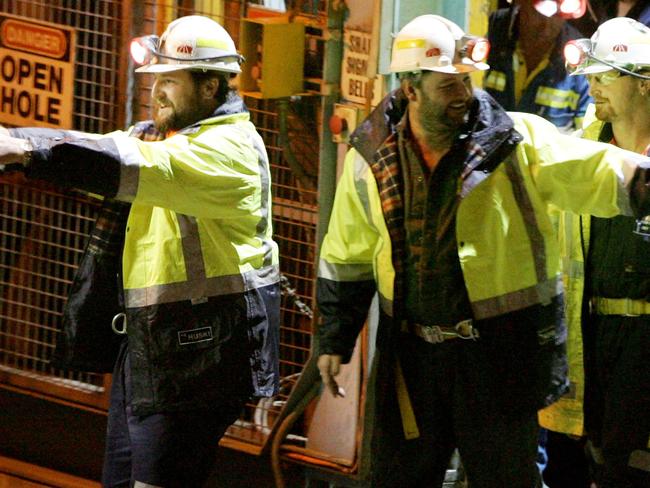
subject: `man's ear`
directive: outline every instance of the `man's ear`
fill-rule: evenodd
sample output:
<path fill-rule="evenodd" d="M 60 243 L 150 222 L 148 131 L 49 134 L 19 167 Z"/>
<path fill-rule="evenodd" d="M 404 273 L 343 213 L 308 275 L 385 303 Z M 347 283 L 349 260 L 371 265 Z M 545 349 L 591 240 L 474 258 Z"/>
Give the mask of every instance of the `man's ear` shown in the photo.
<path fill-rule="evenodd" d="M 404 78 L 401 83 L 402 90 L 407 97 L 409 101 L 414 101 L 417 99 L 417 95 L 415 87 L 413 84 L 412 80 L 408 79 L 409 78 Z"/>
<path fill-rule="evenodd" d="M 201 97 L 208 100 L 214 99 L 220 84 L 222 82 L 217 76 L 212 78 L 205 79 L 201 85 L 200 89 L 200 93 Z"/>

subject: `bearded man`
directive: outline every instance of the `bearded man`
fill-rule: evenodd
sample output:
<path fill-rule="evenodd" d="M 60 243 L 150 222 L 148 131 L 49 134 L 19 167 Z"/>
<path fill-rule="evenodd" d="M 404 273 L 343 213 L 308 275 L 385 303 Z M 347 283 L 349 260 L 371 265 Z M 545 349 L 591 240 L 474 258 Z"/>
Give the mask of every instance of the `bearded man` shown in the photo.
<path fill-rule="evenodd" d="M 124 309 L 117 317 L 98 317 L 97 327 L 111 327 L 125 335 L 115 366 L 109 411 L 103 487 L 202 487 L 213 466 L 219 439 L 236 419 L 249 396 L 272 396 L 278 389 L 279 270 L 277 244 L 272 240 L 270 170 L 265 148 L 240 97 L 228 85 L 229 78 L 240 71 L 241 58 L 227 32 L 217 23 L 202 16 L 188 16 L 173 21 L 160 39 L 153 36 L 137 39 L 131 51 L 145 64 L 137 70 L 155 74 L 152 92 L 153 121 L 138 123 L 129 131 L 102 135 L 42 129 L 12 129 L 0 137 L 0 163 L 21 165 L 27 177 L 41 179 L 130 203 L 122 247 L 122 269 L 108 272 L 110 282 L 120 274 Z M 84 318 L 78 310 L 93 311 L 87 304 L 92 293 L 69 297 L 68 324 L 79 324 Z M 102 243 L 101 231 L 87 249 L 89 267 L 96 271 L 102 263 L 91 252 Z M 97 289 L 96 273 L 75 280 L 78 291 Z M 64 362 L 76 354 L 65 341 L 57 356 Z"/>

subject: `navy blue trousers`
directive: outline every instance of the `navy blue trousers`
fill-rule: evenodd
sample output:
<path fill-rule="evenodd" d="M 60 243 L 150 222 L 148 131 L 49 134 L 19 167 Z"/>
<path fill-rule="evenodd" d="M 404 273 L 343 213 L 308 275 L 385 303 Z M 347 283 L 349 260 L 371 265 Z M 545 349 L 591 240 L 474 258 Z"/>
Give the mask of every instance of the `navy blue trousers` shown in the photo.
<path fill-rule="evenodd" d="M 405 441 L 399 412 L 394 395 L 387 395 L 378 410 L 378 421 L 382 427 L 380 444 L 376 444 L 373 452 L 377 465 L 373 467 L 373 488 L 437 488 L 441 486 L 454 448 L 458 448 L 470 486 L 484 488 L 535 488 L 541 486 L 541 477 L 536 463 L 538 434 L 537 409 L 532 403 L 519 403 L 520 390 L 526 390 L 531 378 L 525 374 L 527 368 L 517 369 L 521 362 L 528 363 L 525 353 L 519 360 L 519 350 L 513 346 L 517 341 L 502 350 L 501 366 L 513 369 L 510 375 L 515 385 L 503 379 L 504 371 L 485 358 L 495 356 L 493 349 L 488 352 L 486 341 L 449 341 L 442 344 L 428 344 L 416 336 L 403 334 L 396 345 L 420 433 L 417 439 Z"/>
<path fill-rule="evenodd" d="M 154 414 L 143 416 L 133 415 L 130 404 L 131 396 L 127 347 L 123 346 L 114 371 L 108 419 L 106 446 L 102 479 L 105 488 L 132 487 L 136 481 L 157 487 L 172 488 L 202 487 L 214 466 L 219 439 L 223 436 L 226 430 L 238 417 L 245 401 L 234 401 L 228 405 L 216 405 L 212 408 Z"/>

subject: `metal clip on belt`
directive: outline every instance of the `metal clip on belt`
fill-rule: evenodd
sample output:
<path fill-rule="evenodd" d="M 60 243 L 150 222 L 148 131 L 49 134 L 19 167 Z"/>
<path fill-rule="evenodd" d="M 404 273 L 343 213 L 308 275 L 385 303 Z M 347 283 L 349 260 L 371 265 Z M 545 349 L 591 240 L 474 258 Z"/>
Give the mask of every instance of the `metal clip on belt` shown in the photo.
<path fill-rule="evenodd" d="M 598 297 L 593 297 L 592 302 L 593 308 L 597 315 L 616 315 L 634 317 L 644 315 L 650 315 L 650 303 L 644 300 L 624 298 L 618 299 Z"/>
<path fill-rule="evenodd" d="M 111 325 L 112 329 L 116 334 L 123 335 L 127 333 L 127 321 L 125 313 L 122 312 L 115 315 L 112 321 Z M 119 327 L 119 322 L 122 322 L 122 328 Z"/>
<path fill-rule="evenodd" d="M 475 340 L 479 339 L 479 331 L 473 327 L 473 322 L 471 318 L 457 323 L 454 327 L 432 326 L 428 326 L 415 323 L 404 323 L 403 330 L 414 334 L 427 342 L 434 344 L 438 344 L 448 340 L 456 339 Z"/>

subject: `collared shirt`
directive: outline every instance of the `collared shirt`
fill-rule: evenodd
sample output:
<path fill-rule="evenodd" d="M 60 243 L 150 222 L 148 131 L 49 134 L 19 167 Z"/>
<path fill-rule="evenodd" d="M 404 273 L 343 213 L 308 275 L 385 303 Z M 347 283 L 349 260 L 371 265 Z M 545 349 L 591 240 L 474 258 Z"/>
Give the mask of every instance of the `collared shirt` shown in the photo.
<path fill-rule="evenodd" d="M 469 152 L 478 155 L 482 149 L 464 138 L 457 139 L 448 153 L 444 155 L 433 172 L 428 169 L 420 157 L 408 123 L 408 116 L 404 116 L 398 128 L 398 146 L 404 182 L 405 226 L 406 233 L 405 306 L 408 320 L 425 325 L 451 326 L 460 321 L 472 317 L 471 309 L 465 286 L 458 256 L 455 228 L 456 214 L 460 200 L 459 191 L 462 180 L 461 175 Z"/>

